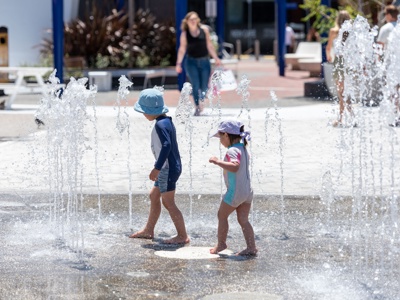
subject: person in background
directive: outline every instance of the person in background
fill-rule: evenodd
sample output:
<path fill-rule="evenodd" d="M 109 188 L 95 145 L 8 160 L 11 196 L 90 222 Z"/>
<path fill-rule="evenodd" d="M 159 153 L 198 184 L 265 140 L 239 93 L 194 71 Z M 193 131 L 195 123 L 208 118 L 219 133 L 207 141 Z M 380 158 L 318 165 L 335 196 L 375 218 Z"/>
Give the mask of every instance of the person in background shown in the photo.
<path fill-rule="evenodd" d="M 317 30 L 313 27 L 310 27 L 310 28 L 307 34 L 306 39 L 307 42 L 320 42 L 321 39 L 319 34 Z"/>
<path fill-rule="evenodd" d="M 383 49 L 385 49 L 389 35 L 396 25 L 397 20 L 399 12 L 399 11 L 396 6 L 393 5 L 389 5 L 385 7 L 385 18 L 386 24 L 382 26 L 379 30 L 379 35 L 378 33 L 377 42 L 378 44 L 382 45 Z"/>
<path fill-rule="evenodd" d="M 293 29 L 288 25 L 290 24 L 286 24 L 285 35 L 285 39 L 286 53 L 293 53 L 295 44 L 295 34 Z"/>
<path fill-rule="evenodd" d="M 223 160 L 216 157 L 210 157 L 209 162 L 223 168 L 223 174 L 227 190 L 221 202 L 218 212 L 218 240 L 217 245 L 210 250 L 210 254 L 216 254 L 227 248 L 226 241 L 229 227 L 228 218 L 232 212 L 236 211 L 238 221 L 241 227 L 246 242 L 247 248 L 236 254 L 242 256 L 254 256 L 258 253 L 255 243 L 255 237 L 253 228 L 248 219 L 253 197 L 249 168 L 249 154 L 246 148 L 248 139 L 250 141 L 250 132 L 244 130 L 244 126 L 240 121 L 230 120 L 221 122 L 218 128 L 212 137 L 218 137 L 222 145 L 228 149 Z"/>
<path fill-rule="evenodd" d="M 151 148 L 156 161 L 152 169 L 149 174 L 149 179 L 155 182 L 153 187 L 150 192 L 150 210 L 147 222 L 144 229 L 130 235 L 130 238 L 135 238 L 154 239 L 154 230 L 161 213 L 161 208 L 160 197 L 164 206 L 168 211 L 177 231 L 177 236 L 171 238 L 163 241 L 166 244 L 186 244 L 190 242 L 189 236 L 187 234 L 184 219 L 182 214 L 175 202 L 175 195 L 176 183 L 181 174 L 182 168 L 181 160 L 176 137 L 176 130 L 171 118 L 166 115 L 168 109 L 164 104 L 163 94 L 157 89 L 152 88 L 143 90 L 134 106 L 135 111 L 142 113 L 148 121 L 155 121 L 153 130 L 151 134 Z"/>
<path fill-rule="evenodd" d="M 344 61 L 343 57 L 339 55 L 335 55 L 334 50 L 334 43 L 337 38 L 339 34 L 340 29 L 344 22 L 351 19 L 350 14 L 344 10 L 340 10 L 336 18 L 335 26 L 329 30 L 328 40 L 326 48 L 326 55 L 328 63 L 333 63 L 333 77 L 335 81 L 336 85 L 339 103 L 339 119 L 333 123 L 333 126 L 336 127 L 342 124 L 344 112 L 346 108 L 352 115 L 351 99 L 346 99 L 346 104 L 343 97 L 344 87 L 344 78 L 345 74 L 344 65 Z M 346 42 L 343 39 L 342 42 Z"/>
<path fill-rule="evenodd" d="M 215 61 L 215 65 L 218 66 L 222 64 L 213 45 L 208 26 L 201 24 L 199 16 L 196 12 L 190 11 L 182 21 L 181 26 L 180 44 L 177 55 L 176 67 L 176 71 L 178 74 L 182 72 L 182 64 L 186 53 L 186 57 L 184 66 L 192 86 L 193 92 L 192 90 L 195 106 L 195 116 L 199 116 L 201 112 L 200 101 L 204 100 L 208 87 L 211 70 L 210 55 Z"/>
<path fill-rule="evenodd" d="M 399 13 L 399 11 L 397 7 L 393 5 L 387 5 L 385 8 L 385 18 L 386 24 L 381 27 L 376 41 L 378 44 L 382 45 L 383 50 L 383 54 L 380 58 L 381 60 L 385 60 L 385 51 L 390 45 L 395 50 L 398 45 L 398 39 L 391 37 L 389 40 L 389 37 L 395 28 L 397 24 L 397 20 Z M 395 90 L 391 96 L 391 100 L 395 108 L 395 114 L 396 116 L 394 122 L 388 125 L 395 127 L 400 127 L 400 102 L 399 98 L 400 90 L 400 83 L 397 85 Z M 393 44 L 389 45 L 389 42 Z M 390 63 L 389 61 L 385 63 Z"/>

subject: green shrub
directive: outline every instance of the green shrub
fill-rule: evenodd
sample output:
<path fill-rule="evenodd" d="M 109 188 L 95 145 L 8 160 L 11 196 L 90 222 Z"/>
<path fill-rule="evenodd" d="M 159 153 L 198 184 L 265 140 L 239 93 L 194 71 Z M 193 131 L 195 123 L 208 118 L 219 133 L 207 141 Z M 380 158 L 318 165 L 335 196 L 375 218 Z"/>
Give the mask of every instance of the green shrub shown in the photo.
<path fill-rule="evenodd" d="M 82 19 L 76 19 L 65 25 L 64 30 L 64 52 L 66 57 L 84 57 L 87 67 L 92 68 L 128 68 L 130 65 L 139 67 L 154 66 L 163 66 L 174 65 L 176 58 L 176 44 L 175 29 L 172 22 L 162 23 L 158 23 L 150 12 L 140 9 L 136 12 L 132 29 L 132 44 L 130 41 L 130 34 L 128 21 L 128 17 L 124 11 L 112 10 L 109 15 L 105 15 L 103 11 L 93 6 L 91 14 Z M 43 39 L 41 46 L 41 52 L 43 57 L 50 57 L 53 53 L 53 41 L 50 39 Z"/>

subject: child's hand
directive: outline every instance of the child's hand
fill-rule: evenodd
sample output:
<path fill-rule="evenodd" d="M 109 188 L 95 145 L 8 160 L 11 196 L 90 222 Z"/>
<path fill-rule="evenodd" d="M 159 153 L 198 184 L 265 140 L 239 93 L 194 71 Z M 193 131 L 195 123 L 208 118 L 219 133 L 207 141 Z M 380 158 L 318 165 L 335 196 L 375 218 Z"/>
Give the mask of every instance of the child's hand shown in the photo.
<path fill-rule="evenodd" d="M 149 175 L 149 179 L 153 181 L 155 181 L 159 178 L 158 177 L 160 170 L 154 169 L 153 169 Z"/>
<path fill-rule="evenodd" d="M 229 162 L 221 160 L 216 157 L 211 157 L 209 160 L 209 162 L 214 164 L 229 172 L 231 172 L 235 173 L 239 170 L 240 164 L 240 162 L 236 161 Z"/>
<path fill-rule="evenodd" d="M 211 157 L 209 160 L 210 163 L 217 164 L 217 162 L 220 160 L 216 157 Z"/>

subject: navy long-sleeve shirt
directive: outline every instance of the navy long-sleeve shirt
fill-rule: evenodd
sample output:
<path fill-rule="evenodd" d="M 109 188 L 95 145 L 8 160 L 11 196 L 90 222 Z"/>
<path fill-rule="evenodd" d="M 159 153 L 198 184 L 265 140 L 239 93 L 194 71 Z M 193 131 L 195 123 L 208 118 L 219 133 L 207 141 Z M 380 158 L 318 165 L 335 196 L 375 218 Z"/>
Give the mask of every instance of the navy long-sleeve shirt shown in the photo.
<path fill-rule="evenodd" d="M 176 130 L 171 117 L 163 115 L 156 118 L 156 122 L 151 135 L 151 145 L 152 151 L 156 160 L 155 165 L 154 164 L 155 169 L 160 170 L 163 168 L 169 168 L 169 172 L 176 172 L 180 173 L 182 169 L 181 160 L 176 137 Z"/>

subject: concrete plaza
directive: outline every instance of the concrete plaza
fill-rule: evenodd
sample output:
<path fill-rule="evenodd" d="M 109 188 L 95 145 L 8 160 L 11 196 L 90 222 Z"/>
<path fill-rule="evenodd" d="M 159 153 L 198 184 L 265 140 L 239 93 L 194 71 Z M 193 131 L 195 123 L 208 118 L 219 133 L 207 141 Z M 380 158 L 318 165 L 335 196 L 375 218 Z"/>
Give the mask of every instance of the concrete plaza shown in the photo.
<path fill-rule="evenodd" d="M 304 82 L 312 80 L 305 72 L 286 71 L 286 77 L 279 77 L 276 63 L 270 59 L 239 61 L 239 83 L 245 75 L 250 81 L 248 104 L 236 91 L 222 92 L 218 101 L 220 108 L 206 102 L 203 116 L 191 118 L 184 123 L 175 121 L 184 169 L 177 187 L 177 202 L 185 217 L 191 241 L 190 245 L 178 248 L 165 247 L 159 240 L 174 234 L 174 228 L 167 213 L 163 211 L 153 240 L 132 240 L 126 236 L 145 225 L 149 204 L 147 194 L 152 184 L 147 178 L 153 163 L 149 142 L 152 124 L 131 108 L 140 93 L 132 90 L 126 98 L 127 107 L 116 108 L 117 91 L 99 92 L 95 97 L 96 107 L 87 106 L 88 121 L 85 127 L 85 150 L 81 160 L 82 171 L 78 186 L 84 197 L 84 214 L 79 218 L 80 238 L 66 230 L 61 238 L 58 234 L 60 225 L 49 221 L 52 215 L 51 174 L 44 172 L 49 156 L 46 126 L 38 128 L 33 120 L 41 95 L 18 96 L 11 111 L 0 111 L 0 151 L 3 158 L 0 167 L 0 238 L 1 244 L 0 271 L 3 276 L 0 285 L 0 299 L 301 299 L 396 299 L 400 298 L 399 279 L 399 239 L 395 218 L 397 214 L 394 195 L 398 195 L 399 175 L 394 172 L 399 162 L 396 128 L 379 127 L 379 108 L 356 106 L 360 120 L 356 128 L 333 128 L 329 123 L 336 118 L 336 103 L 326 99 L 303 98 Z M 222 156 L 224 152 L 217 139 L 208 139 L 209 133 L 221 119 L 239 117 L 253 134 L 249 150 L 252 156 L 251 174 L 255 195 L 251 218 L 255 231 L 259 255 L 255 258 L 243 258 L 224 253 L 211 257 L 207 250 L 216 243 L 217 213 L 221 194 L 224 190 L 220 169 L 208 163 L 209 156 Z M 228 240 L 229 251 L 239 251 L 245 246 L 241 231 L 232 215 Z M 174 116 L 180 93 L 175 90 L 164 90 L 165 102 L 171 108 L 169 115 Z M 122 111 L 129 119 L 129 133 L 117 131 L 117 118 Z M 75 247 L 76 240 L 84 240 L 84 247 Z"/>

